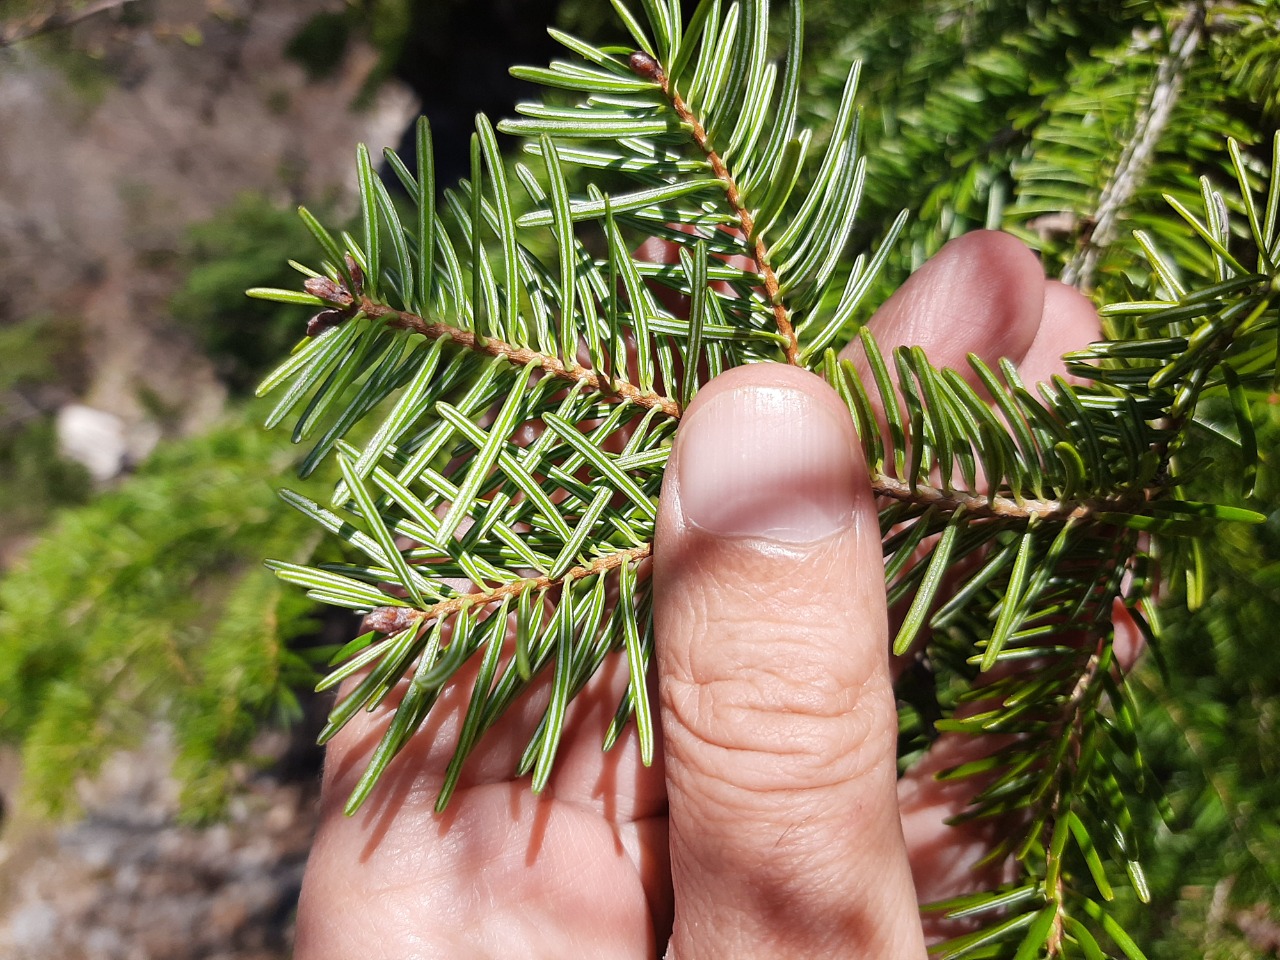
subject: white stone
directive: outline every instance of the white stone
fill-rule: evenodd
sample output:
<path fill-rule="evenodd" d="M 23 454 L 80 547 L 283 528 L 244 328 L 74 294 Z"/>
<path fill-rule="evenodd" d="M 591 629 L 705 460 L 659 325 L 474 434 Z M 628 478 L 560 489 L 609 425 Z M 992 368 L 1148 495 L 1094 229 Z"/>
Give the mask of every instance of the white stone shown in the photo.
<path fill-rule="evenodd" d="M 56 420 L 56 432 L 59 452 L 65 457 L 82 464 L 96 481 L 102 482 L 112 479 L 124 469 L 128 450 L 127 433 L 124 421 L 116 415 L 80 404 L 69 404 L 59 409 Z"/>

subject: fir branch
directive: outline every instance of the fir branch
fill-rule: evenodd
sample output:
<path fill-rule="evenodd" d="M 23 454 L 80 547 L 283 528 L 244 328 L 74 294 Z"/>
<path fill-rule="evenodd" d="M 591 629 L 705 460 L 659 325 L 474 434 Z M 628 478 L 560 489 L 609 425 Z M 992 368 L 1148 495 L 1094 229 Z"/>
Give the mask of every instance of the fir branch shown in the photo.
<path fill-rule="evenodd" d="M 370 318 L 385 321 L 386 325 L 421 335 L 432 340 L 445 338 L 472 352 L 503 359 L 518 367 L 530 365 L 541 368 L 550 376 L 583 386 L 592 392 L 619 397 L 645 409 L 655 409 L 673 418 L 679 418 L 682 406 L 674 399 L 639 388 L 627 381 L 605 377 L 588 367 L 570 366 L 559 358 L 507 343 L 493 337 L 480 337 L 475 333 L 438 321 L 433 321 L 362 297 L 360 311 Z"/>
<path fill-rule="evenodd" d="M 653 543 L 646 543 L 637 547 L 613 552 L 600 557 L 591 563 L 576 567 L 559 577 L 543 576 L 512 581 L 490 590 L 465 593 L 422 609 L 396 606 L 375 607 L 365 618 L 365 626 L 380 633 L 397 633 L 417 622 L 445 619 L 463 610 L 516 598 L 526 592 L 543 590 L 614 570 L 625 563 L 637 563 L 650 557 Z"/>
<path fill-rule="evenodd" d="M 56 6 L 51 10 L 34 16 L 26 21 L 20 21 L 0 27 L 0 49 L 4 48 L 49 32 L 69 27 L 98 15 L 138 1 L 136 0 L 98 0 L 78 9 Z"/>
<path fill-rule="evenodd" d="M 636 51 L 630 58 L 630 66 L 636 74 L 659 84 L 681 121 L 689 130 L 693 139 L 706 156 L 716 177 L 724 184 L 726 195 L 746 240 L 752 247 L 755 263 L 763 278 L 766 296 L 771 307 L 777 329 L 786 339 L 785 354 L 788 364 L 800 365 L 800 348 L 762 234 L 758 233 L 754 219 L 743 198 L 737 182 L 712 144 L 708 132 L 677 90 L 671 85 L 663 69 L 653 58 L 643 51 Z"/>
<path fill-rule="evenodd" d="M 1169 48 L 1159 63 L 1149 96 L 1137 117 L 1133 131 L 1109 180 L 1103 188 L 1091 220 L 1093 227 L 1083 244 L 1062 271 L 1061 280 L 1086 292 L 1093 288 L 1096 272 L 1102 253 L 1117 238 L 1120 219 L 1150 165 L 1173 112 L 1186 74 L 1205 32 L 1205 10 L 1201 2 L 1194 2 L 1169 39 Z"/>
<path fill-rule="evenodd" d="M 1131 495 L 1115 498 L 1057 499 L 1016 498 L 1003 495 L 985 495 L 962 491 L 946 490 L 920 483 L 912 483 L 872 470 L 869 480 L 876 495 L 923 507 L 936 507 L 948 512 L 964 509 L 971 518 L 989 517 L 1016 520 L 1064 521 L 1088 519 L 1102 513 L 1129 514 L 1145 501 L 1146 497 Z"/>
<path fill-rule="evenodd" d="M 388 156 L 418 209 L 416 228 L 403 224 L 360 154 L 363 243 L 308 223 L 328 258 L 299 293 L 260 291 L 272 300 L 326 305 L 323 336 L 300 348 L 267 383 L 293 382 L 275 417 L 304 404 L 298 436 L 338 410 L 309 464 L 338 447 L 344 476 L 329 508 L 288 499 L 349 546 L 360 562 L 275 567 L 318 599 L 366 612 L 368 634 L 348 646 L 326 685 L 370 668 L 332 713 L 326 737 L 412 672 L 417 701 L 399 709 L 347 809 L 356 809 L 464 662 L 484 651 L 485 663 L 438 806 L 446 804 L 471 746 L 545 670 L 553 670 L 553 697 L 516 771 L 546 786 L 569 703 L 611 651 L 626 651 L 631 683 L 603 742 L 608 749 L 634 716 L 646 763 L 653 755 L 653 717 L 644 691 L 653 641 L 651 584 L 636 587 L 652 549 L 660 486 L 682 408 L 706 380 L 735 365 L 779 358 L 821 370 L 851 411 L 880 508 L 888 601 L 906 611 L 892 648 L 920 650 L 935 715 L 919 739 L 953 731 L 998 747 L 944 776 L 979 778 L 966 818 L 1010 818 L 1011 830 L 992 855 L 1017 861 L 1017 887 L 960 904 L 963 915 L 988 914 L 985 926 L 940 948 L 946 957 L 1064 954 L 1090 938 L 1082 917 L 1118 941 L 1114 921 L 1095 901 L 1112 895 L 1105 864 L 1121 865 L 1141 898 L 1145 889 L 1128 802 L 1127 692 L 1112 671 L 1111 606 L 1122 596 L 1130 609 L 1151 594 L 1151 579 L 1124 575 L 1143 562 L 1138 536 L 1192 537 L 1217 520 L 1260 520 L 1250 511 L 1184 500 L 1169 462 L 1205 393 L 1241 390 L 1275 369 L 1272 257 L 1248 277 L 1229 247 L 1228 204 L 1206 185 L 1204 223 L 1178 199 L 1174 203 L 1207 251 L 1203 277 L 1183 283 L 1178 270 L 1141 238 L 1165 299 L 1113 306 L 1113 337 L 1069 358 L 1069 369 L 1087 384 L 1023 384 L 1016 365 L 968 359 L 976 378 L 933 366 L 919 346 L 883 354 L 865 329 L 861 335 L 870 375 L 829 348 L 857 312 L 886 251 L 859 258 L 841 283 L 832 280 L 848 243 L 866 175 L 855 105 L 858 68 L 849 71 L 817 170 L 804 163 L 814 132 L 795 129 L 799 42 L 793 34 L 780 96 L 768 50 L 767 3 L 703 4 L 683 39 L 670 32 L 678 18 L 657 0 L 647 6 L 656 38 L 627 14 L 636 53 L 557 37 L 587 62 L 521 73 L 582 95 L 573 106 L 527 103 L 498 129 L 524 136 L 546 170 L 514 166 L 529 201 L 515 199 L 488 120 L 478 120 L 469 181 L 443 194 L 449 217 L 436 222 L 429 155 L 415 174 Z M 1174 30 L 1165 60 L 1135 70 L 1153 85 L 1101 198 L 1091 257 L 1073 268 L 1077 283 L 1089 283 L 1126 207 L 1144 191 L 1205 26 L 1198 6 Z M 1257 210 L 1247 169 L 1235 161 L 1250 230 L 1261 254 L 1273 250 L 1278 187 Z M 353 425 L 398 391 L 393 409 L 362 452 L 341 441 Z M 629 251 L 652 236 L 680 246 L 677 262 L 645 265 Z M 575 180 L 568 167 L 609 171 L 617 194 Z M 1049 203 L 1066 166 L 1029 170 Z M 649 286 L 655 281 L 688 299 L 688 310 L 665 308 Z M 1066 97 L 1071 122 L 1098 107 L 1087 91 Z M 744 254 L 754 263 L 740 271 L 724 261 Z"/>

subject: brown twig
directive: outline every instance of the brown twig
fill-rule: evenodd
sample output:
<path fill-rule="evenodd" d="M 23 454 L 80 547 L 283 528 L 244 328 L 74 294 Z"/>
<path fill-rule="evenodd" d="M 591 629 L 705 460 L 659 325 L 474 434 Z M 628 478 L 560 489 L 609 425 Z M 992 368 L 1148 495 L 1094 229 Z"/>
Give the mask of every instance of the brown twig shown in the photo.
<path fill-rule="evenodd" d="M 126 5 L 137 0 L 98 0 L 94 3 L 75 9 L 55 6 L 52 10 L 35 16 L 27 20 L 0 26 L 0 49 L 51 31 L 68 27 L 97 15 Z"/>
<path fill-rule="evenodd" d="M 532 364 L 540 367 L 553 377 L 583 385 L 593 391 L 614 395 L 647 409 L 657 409 L 673 418 L 680 418 L 681 405 L 674 399 L 641 389 L 626 381 L 608 378 L 589 368 L 567 365 L 558 358 L 523 347 L 518 347 L 492 337 L 479 337 L 475 333 L 392 308 L 363 297 L 360 306 L 361 313 L 369 317 L 385 321 L 388 325 L 420 334 L 434 340 L 445 336 L 469 350 L 495 357 L 500 357 L 520 366 Z"/>
<path fill-rule="evenodd" d="M 877 495 L 904 502 L 948 507 L 954 510 L 962 506 L 970 517 L 996 517 L 1010 519 L 1062 520 L 1087 518 L 1099 512 L 1120 512 L 1133 505 L 1117 500 L 1047 500 L 1016 498 L 1000 495 L 983 495 L 962 491 L 948 491 L 923 484 L 915 484 L 879 473 L 872 473 L 870 480 L 872 488 Z"/>
<path fill-rule="evenodd" d="M 365 627 L 383 633 L 397 633 L 420 621 L 444 619 L 476 605 L 487 605 L 534 590 L 542 590 L 559 584 L 564 585 L 578 579 L 608 572 L 630 562 L 640 562 L 652 554 L 652 545 L 647 543 L 640 546 L 607 554 L 583 566 L 573 568 L 558 578 L 544 576 L 515 580 L 493 589 L 460 595 L 433 605 L 424 610 L 406 607 L 378 607 L 365 617 Z"/>
<path fill-rule="evenodd" d="M 763 277 L 765 289 L 777 329 L 787 340 L 785 351 L 787 363 L 799 365 L 799 343 L 781 295 L 779 283 L 771 265 L 762 237 L 756 234 L 753 216 L 747 208 L 736 181 L 723 160 L 711 145 L 709 135 L 677 90 L 670 86 L 668 78 L 657 61 L 642 51 L 637 51 L 630 59 L 631 68 L 638 74 L 659 83 L 681 121 L 689 128 L 694 140 L 706 155 L 716 177 L 724 184 L 727 198 L 733 207 L 745 237 L 753 249 L 753 258 Z"/>

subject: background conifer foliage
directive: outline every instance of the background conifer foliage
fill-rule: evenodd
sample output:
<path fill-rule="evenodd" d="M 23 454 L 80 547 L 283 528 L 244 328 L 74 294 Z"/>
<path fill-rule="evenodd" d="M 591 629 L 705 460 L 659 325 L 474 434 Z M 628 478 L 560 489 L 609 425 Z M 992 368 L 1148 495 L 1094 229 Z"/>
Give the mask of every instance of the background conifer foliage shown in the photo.
<path fill-rule="evenodd" d="M 999 738 L 1000 748 L 941 775 L 983 780 L 967 817 L 1001 818 L 1010 829 L 993 855 L 1016 861 L 1012 883 L 930 908 L 976 920 L 976 929 L 936 948 L 938 957 L 1145 955 L 1108 905 L 1121 883 L 1148 898 L 1137 809 L 1155 786 L 1136 744 L 1136 703 L 1112 646 L 1115 602 L 1153 639 L 1155 570 L 1202 596 L 1210 583 L 1198 537 L 1222 523 L 1264 520 L 1248 507 L 1195 497 L 1197 433 L 1216 425 L 1240 450 L 1244 498 L 1254 493 L 1259 455 L 1249 392 L 1269 389 L 1276 375 L 1280 181 L 1266 174 L 1276 147 L 1229 115 L 1227 103 L 1200 104 L 1217 36 L 1245 30 L 1254 11 L 1150 6 L 1144 32 L 1114 18 L 1128 49 L 1092 61 L 1087 95 L 1068 81 L 1031 116 L 1023 104 L 1045 30 L 1090 14 L 1048 10 L 1024 43 L 1034 55 L 965 66 L 978 80 L 1006 65 L 1013 74 L 1007 109 L 932 85 L 920 110 L 998 130 L 964 183 L 942 176 L 923 205 L 946 207 L 947 217 L 907 229 L 920 255 L 929 252 L 983 193 L 985 221 L 1021 227 L 1072 282 L 1102 295 L 1108 337 L 1067 360 L 1080 385 L 1022 383 L 1012 365 L 970 361 L 984 394 L 913 347 L 883 353 L 863 330 L 869 377 L 832 351 L 869 311 L 869 296 L 907 223 L 906 213 L 861 220 L 864 194 L 893 195 L 878 144 L 863 152 L 856 63 L 826 124 L 811 129 L 802 105 L 803 5 L 773 14 L 765 2 L 701 2 L 687 23 L 674 2 L 646 0 L 637 12 L 615 2 L 627 38 L 604 47 L 558 32 L 566 58 L 515 72 L 556 92 L 496 129 L 526 139 L 526 160 L 507 163 L 490 120 L 477 118 L 469 177 L 437 196 L 429 126 L 419 123 L 415 170 L 390 151 L 385 158 L 410 201 L 399 206 L 364 150 L 357 156 L 363 214 L 355 234 L 335 235 L 303 211 L 323 257 L 295 290 L 255 289 L 252 295 L 312 307 L 307 338 L 261 387 L 280 397 L 267 423 L 294 420 L 294 440 L 311 442 L 303 474 L 334 458 L 342 478 L 325 503 L 285 491 L 284 500 L 348 546 L 340 563 L 270 565 L 317 600 L 367 613 L 367 631 L 337 654 L 324 687 L 358 676 L 333 709 L 323 740 L 407 677 L 410 686 L 347 809 L 355 810 L 464 665 L 479 662 L 459 744 L 437 804 L 445 808 L 470 749 L 538 676 L 550 676 L 550 699 L 518 765 L 540 791 L 551 776 L 568 703 L 613 651 L 625 655 L 632 675 L 604 748 L 634 723 L 647 762 L 654 748 L 646 678 L 653 640 L 647 567 L 662 471 L 681 412 L 705 380 L 734 365 L 768 360 L 809 366 L 838 388 L 858 428 L 881 512 L 889 602 L 904 609 L 893 652 L 917 658 L 903 689 L 903 762 L 940 733 Z M 1176 159 L 1184 174 L 1175 190 L 1159 179 L 1179 110 L 1201 110 L 1203 123 Z M 930 160 L 907 124 L 909 97 L 878 118 L 920 167 Z M 678 245 L 678 260 L 656 265 L 629 252 L 650 236 Z M 874 247 L 850 252 L 855 233 L 878 237 Z M 1118 239 L 1133 226 L 1141 263 Z M 1148 210 L 1147 193 L 1162 193 L 1169 212 Z M 1237 85 L 1275 82 L 1240 68 Z M 1188 160 L 1206 175 L 1184 183 Z"/>
<path fill-rule="evenodd" d="M 900 771 L 909 769 L 941 735 L 974 738 L 973 759 L 940 775 L 974 785 L 969 817 L 1008 825 L 993 856 L 1014 865 L 1002 886 L 927 908 L 964 921 L 936 958 L 1229 958 L 1277 956 L 1280 944 L 1280 654 L 1280 495 L 1273 463 L 1280 432 L 1280 0 L 924 0 L 896 6 L 862 0 L 561 0 L 552 62 L 511 71 L 542 91 L 505 120 L 481 116 L 458 141 L 421 119 L 398 152 L 356 155 L 359 213 L 343 222 L 324 197 L 285 222 L 256 197 L 206 234 L 227 260 L 194 273 L 174 308 L 220 336 L 228 291 L 258 270 L 253 337 L 225 336 L 241 384 L 272 345 L 296 344 L 241 411 L 278 430 L 239 425 L 164 450 L 116 490 L 62 515 L 0 583 L 0 737 L 22 744 L 28 790 L 56 811 L 108 749 L 135 741 L 154 715 L 171 721 L 190 809 L 216 816 L 262 727 L 300 714 L 298 694 L 315 683 L 335 700 L 320 741 L 403 684 L 407 690 L 347 809 L 359 808 L 446 690 L 461 683 L 466 720 L 437 805 L 444 810 L 473 748 L 534 684 L 547 703 L 517 766 L 536 792 L 553 776 L 567 706 L 610 657 L 625 661 L 631 679 L 603 745 L 635 736 L 651 761 L 656 718 L 646 692 L 653 647 L 649 561 L 662 474 L 683 409 L 712 376 L 760 360 L 804 365 L 838 390 L 857 429 L 878 501 L 895 652 L 908 662 L 897 683 Z M 941 370 L 918 347 L 883 351 L 862 327 L 878 305 L 947 240 L 982 227 L 1011 231 L 1100 307 L 1104 338 L 1065 359 L 1069 377 L 1024 384 L 1010 363 Z M 380 77 L 442 0 L 370 0 L 324 16 L 327 29 L 367 11 L 381 40 Z M 321 603 L 363 616 L 362 634 L 338 649 L 307 647 Z M 1148 645 L 1140 663 L 1117 662 L 1116 622 Z M 853 339 L 869 360 L 857 369 L 834 352 Z M 665 243 L 660 258 L 637 252 L 653 237 Z M 292 274 L 270 272 L 286 246 Z"/>

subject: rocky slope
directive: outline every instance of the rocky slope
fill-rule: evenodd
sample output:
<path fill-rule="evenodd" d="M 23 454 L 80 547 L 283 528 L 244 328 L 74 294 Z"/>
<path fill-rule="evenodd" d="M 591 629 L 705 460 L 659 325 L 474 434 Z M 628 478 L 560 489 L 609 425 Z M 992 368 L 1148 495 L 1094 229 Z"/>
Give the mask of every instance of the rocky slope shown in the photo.
<path fill-rule="evenodd" d="M 86 441 L 104 476 L 144 456 L 161 435 L 197 432 L 220 415 L 225 391 L 190 336 L 171 322 L 167 306 L 182 277 L 177 255 L 184 232 L 249 190 L 287 204 L 323 198 L 354 207 L 353 156 L 356 142 L 393 146 L 416 112 L 414 97 L 403 87 L 385 83 L 368 108 L 352 105 L 375 61 L 371 49 L 352 43 L 331 74 L 317 81 L 283 54 L 288 42 L 317 11 L 342 9 L 342 0 L 144 0 L 78 25 L 57 43 L 24 43 L 0 50 L 0 291 L 0 326 L 43 315 L 63 318 L 76 327 L 84 356 L 81 378 L 41 397 L 63 410 L 63 420 L 91 422 L 98 432 Z M 267 960 L 288 955 L 292 911 L 312 829 L 315 778 L 246 773 L 247 791 L 227 822 L 201 830 L 181 825 L 164 731 L 158 729 L 145 750 L 110 760 L 105 777 L 84 789 L 84 818 L 68 825 L 43 825 L 12 805 L 20 773 L 11 755 L 0 754 L 0 799 L 9 803 L 0 831 L 0 960 L 154 960 L 210 958 Z M 280 757 L 290 745 L 266 743 L 265 753 Z"/>
<path fill-rule="evenodd" d="M 93 19 L 74 27 L 72 50 L 52 58 L 46 46 L 22 43 L 0 51 L 0 290 L 0 324 L 43 313 L 74 318 L 81 328 L 89 375 L 77 392 L 81 403 L 121 418 L 131 458 L 142 456 L 158 434 L 153 410 L 163 408 L 169 429 L 184 433 L 207 424 L 220 410 L 223 390 L 188 335 L 169 324 L 166 306 L 179 280 L 174 263 L 185 230 L 249 190 L 288 204 L 332 196 L 352 202 L 354 145 L 393 146 L 417 109 L 411 94 L 395 84 L 384 85 L 370 108 L 351 108 L 375 57 L 370 49 L 353 44 L 334 74 L 315 83 L 282 52 L 303 23 L 326 5 L 304 0 L 151 0 L 124 8 L 130 13 Z"/>

